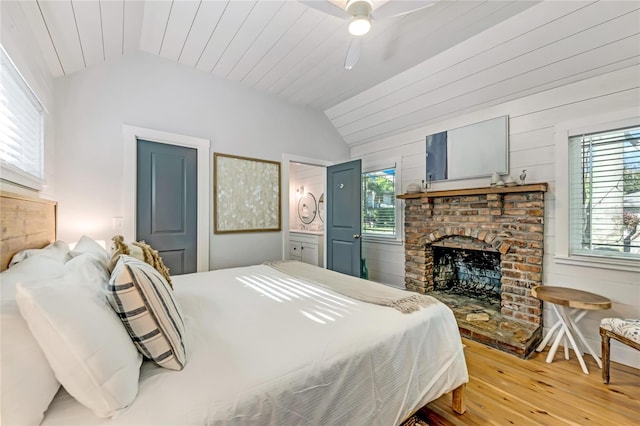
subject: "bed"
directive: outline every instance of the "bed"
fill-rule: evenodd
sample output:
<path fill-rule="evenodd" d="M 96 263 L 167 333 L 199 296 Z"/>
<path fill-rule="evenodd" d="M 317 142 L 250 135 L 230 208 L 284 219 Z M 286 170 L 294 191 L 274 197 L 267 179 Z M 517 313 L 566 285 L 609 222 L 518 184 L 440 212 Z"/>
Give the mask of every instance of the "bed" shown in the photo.
<path fill-rule="evenodd" d="M 453 410 L 461 414 L 464 410 L 464 386 L 468 378 L 461 340 L 453 314 L 445 305 L 424 296 L 422 306 L 410 313 L 347 295 L 341 286 L 333 287 L 332 281 L 340 281 L 333 272 L 294 263 L 285 262 L 205 272 L 172 277 L 175 301 L 181 307 L 184 319 L 185 340 L 188 344 L 186 363 L 181 371 L 169 370 L 149 361 L 141 362 L 135 400 L 111 418 L 98 417 L 60 386 L 42 419 L 42 425 L 141 425 L 164 424 L 301 425 L 399 425 L 423 406 L 447 392 L 453 391 Z"/>

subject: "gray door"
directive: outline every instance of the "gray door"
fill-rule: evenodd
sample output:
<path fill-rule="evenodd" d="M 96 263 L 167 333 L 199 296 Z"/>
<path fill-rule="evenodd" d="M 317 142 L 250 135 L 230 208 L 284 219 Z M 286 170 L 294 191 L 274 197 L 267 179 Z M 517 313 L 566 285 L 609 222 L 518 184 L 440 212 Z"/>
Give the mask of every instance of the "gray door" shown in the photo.
<path fill-rule="evenodd" d="M 327 167 L 327 187 L 326 196 L 327 220 L 326 224 L 327 242 L 327 268 L 339 272 L 360 277 L 361 244 L 361 160 L 357 160 Z"/>
<path fill-rule="evenodd" d="M 137 204 L 136 239 L 145 241 L 159 252 L 160 256 L 172 275 L 196 272 L 197 268 L 197 153 L 196 149 L 141 140 L 137 142 Z"/>

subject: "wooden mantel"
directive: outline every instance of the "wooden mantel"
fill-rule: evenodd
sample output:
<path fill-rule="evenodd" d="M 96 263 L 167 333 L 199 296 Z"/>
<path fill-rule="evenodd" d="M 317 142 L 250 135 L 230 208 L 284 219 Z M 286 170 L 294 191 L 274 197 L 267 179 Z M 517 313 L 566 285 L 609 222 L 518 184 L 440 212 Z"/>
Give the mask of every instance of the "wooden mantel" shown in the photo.
<path fill-rule="evenodd" d="M 448 190 L 435 191 L 398 195 L 397 199 L 415 199 L 427 197 L 428 198 L 459 196 L 485 194 L 502 194 L 509 193 L 532 192 L 546 192 L 548 187 L 547 183 L 535 183 L 537 184 L 518 185 L 510 187 L 497 187 L 493 186 L 489 187 Z"/>

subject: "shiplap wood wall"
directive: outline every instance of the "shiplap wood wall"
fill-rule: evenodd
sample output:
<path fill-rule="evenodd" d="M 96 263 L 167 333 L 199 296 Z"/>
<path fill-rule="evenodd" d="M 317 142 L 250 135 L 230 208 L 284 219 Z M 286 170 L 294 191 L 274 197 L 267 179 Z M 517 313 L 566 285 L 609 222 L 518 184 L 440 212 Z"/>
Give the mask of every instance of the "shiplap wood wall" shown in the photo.
<path fill-rule="evenodd" d="M 447 121 L 445 125 L 454 127 L 505 114 L 510 115 L 510 167 L 512 176 L 517 177 L 523 169 L 527 169 L 527 182 L 547 182 L 550 188 L 545 197 L 544 272 L 543 280 L 546 285 L 561 285 L 606 295 L 615 303 L 612 310 L 601 312 L 590 312 L 581 323 L 594 348 L 599 348 L 598 324 L 600 319 L 607 316 L 634 318 L 640 317 L 640 274 L 636 272 L 565 265 L 555 263 L 556 215 L 555 180 L 557 164 L 554 159 L 555 145 L 555 125 L 585 117 L 597 118 L 600 114 L 636 108 L 640 117 L 640 66 L 636 65 L 604 75 L 458 117 Z M 426 173 L 424 136 L 435 132 L 434 125 L 385 139 L 380 143 L 374 142 L 352 148 L 352 158 L 364 158 L 372 161 L 394 155 L 402 156 L 402 189 L 409 183 L 423 179 Z M 367 260 L 370 279 L 400 287 L 404 286 L 404 247 L 400 245 L 391 245 L 363 242 L 363 255 Z M 489 186 L 488 178 L 431 184 L 434 190 L 458 188 Z M 640 367 L 640 362 L 636 352 L 617 346 L 614 350 L 615 360 L 631 364 Z M 545 308 L 545 324 L 554 323 L 549 310 Z"/>
<path fill-rule="evenodd" d="M 640 45 L 640 3 L 635 1 L 563 2 L 550 1 L 539 4 L 420 64 L 409 70 L 324 111 L 348 144 L 353 145 L 377 141 L 382 138 L 437 123 L 467 113 L 587 79 L 638 64 Z"/>
<path fill-rule="evenodd" d="M 468 73 L 471 79 L 466 93 L 446 95 L 446 90 L 435 89 L 426 93 L 417 90 L 414 97 L 399 95 L 397 91 L 408 91 L 425 82 L 421 74 L 414 69 L 393 79 L 328 112 L 344 121 L 348 114 L 364 115 L 355 107 L 359 103 L 370 111 L 378 111 L 372 123 L 370 114 L 339 127 L 347 140 L 352 142 L 351 157 L 373 161 L 399 155 L 402 159 L 402 179 L 400 193 L 410 182 L 419 182 L 426 175 L 425 154 L 425 136 L 502 115 L 509 115 L 510 172 L 516 178 L 524 168 L 528 171 L 527 183 L 546 182 L 550 185 L 545 199 L 544 269 L 543 284 L 568 286 L 604 295 L 613 300 L 613 308 L 608 311 L 589 312 L 580 325 L 593 348 L 599 351 L 598 325 L 601 318 L 608 316 L 640 318 L 640 276 L 638 272 L 560 264 L 555 262 L 556 248 L 556 168 L 568 167 L 555 161 L 556 126 L 579 119 L 589 118 L 595 122 L 602 116 L 615 117 L 617 111 L 636 111 L 640 118 L 640 49 L 638 1 L 607 8 L 601 3 L 580 6 L 581 22 L 572 20 L 569 28 L 561 29 L 569 23 L 557 26 L 557 30 L 581 33 L 580 37 L 591 37 L 594 52 L 598 52 L 598 72 L 588 65 L 589 61 L 569 67 L 571 71 L 562 72 L 555 68 L 548 70 L 556 76 L 543 83 L 535 79 L 535 72 L 531 71 L 532 84 L 544 84 L 544 89 L 534 94 L 522 87 L 514 88 L 514 94 L 506 99 L 490 100 L 480 97 L 477 104 L 469 103 L 473 92 L 490 90 L 471 88 L 489 86 L 481 83 L 494 74 L 473 75 L 474 70 L 458 51 L 456 64 L 433 62 L 433 69 L 447 70 L 440 78 Z M 364 242 L 363 247 L 371 279 L 402 287 L 404 282 L 404 246 Z M 457 181 L 432 183 L 433 190 L 489 186 L 490 177 Z M 612 350 L 612 359 L 640 368 L 640 358 L 636 352 L 616 343 Z M 469 40 L 467 56 L 472 59 L 480 51 L 472 48 L 490 45 L 496 34 L 488 34 L 491 30 Z M 435 108 L 442 109 L 441 120 L 419 121 L 420 113 Z M 506 27 L 532 25 L 532 20 L 518 16 L 505 23 Z M 545 308 L 544 316 L 545 324 L 554 324 L 550 308 Z M 460 109 L 452 108 L 463 97 L 469 106 Z M 530 35 L 538 40 L 547 38 L 546 31 Z M 567 2 L 563 7 L 576 9 L 576 2 Z M 526 13 L 534 15 L 541 11 L 533 8 Z M 548 36 L 560 37 L 557 32 Z"/>

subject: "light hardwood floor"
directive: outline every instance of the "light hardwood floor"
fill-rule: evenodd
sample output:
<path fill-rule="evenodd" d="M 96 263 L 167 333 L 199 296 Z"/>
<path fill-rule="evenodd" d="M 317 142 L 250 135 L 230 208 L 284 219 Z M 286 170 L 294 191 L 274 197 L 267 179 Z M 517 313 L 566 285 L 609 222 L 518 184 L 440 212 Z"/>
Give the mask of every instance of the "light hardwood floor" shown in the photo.
<path fill-rule="evenodd" d="M 548 348 L 541 353 L 534 353 L 529 360 L 523 360 L 514 356 L 463 338 L 470 379 L 466 389 L 467 412 L 461 416 L 451 411 L 451 395 L 447 394 L 423 408 L 420 415 L 432 425 L 613 425 L 640 425 L 640 370 L 611 362 L 611 380 L 609 386 L 602 383 L 600 370 L 591 356 L 585 357 L 590 374 L 584 375 L 574 354 L 570 352 L 570 360 L 564 360 L 562 350 L 558 350 L 553 363 L 545 363 Z"/>

